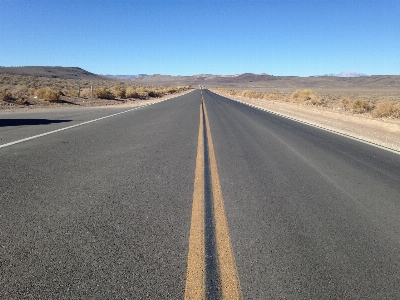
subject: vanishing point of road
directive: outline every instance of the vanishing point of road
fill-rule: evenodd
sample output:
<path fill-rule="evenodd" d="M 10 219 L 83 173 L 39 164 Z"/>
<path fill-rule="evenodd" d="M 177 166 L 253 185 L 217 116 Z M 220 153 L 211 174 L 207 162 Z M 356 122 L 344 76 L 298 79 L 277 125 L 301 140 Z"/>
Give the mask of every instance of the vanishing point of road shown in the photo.
<path fill-rule="evenodd" d="M 400 299 L 400 154 L 291 120 L 230 100 L 206 90 L 195 90 L 187 94 L 154 104 L 133 108 L 90 108 L 0 113 L 0 299 Z"/>

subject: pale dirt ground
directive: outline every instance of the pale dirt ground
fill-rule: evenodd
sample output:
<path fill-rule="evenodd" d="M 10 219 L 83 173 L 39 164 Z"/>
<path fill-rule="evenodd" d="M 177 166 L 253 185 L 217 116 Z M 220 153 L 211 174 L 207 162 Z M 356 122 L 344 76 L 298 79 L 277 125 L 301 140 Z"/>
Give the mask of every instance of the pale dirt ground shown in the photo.
<path fill-rule="evenodd" d="M 321 107 L 309 106 L 304 106 L 286 102 L 247 98 L 239 96 L 234 96 L 216 91 L 214 91 L 222 96 L 254 105 L 271 111 L 277 113 L 305 122 L 357 138 L 399 151 L 400 151 L 400 120 L 396 119 L 378 119 L 367 116 L 353 114 Z"/>

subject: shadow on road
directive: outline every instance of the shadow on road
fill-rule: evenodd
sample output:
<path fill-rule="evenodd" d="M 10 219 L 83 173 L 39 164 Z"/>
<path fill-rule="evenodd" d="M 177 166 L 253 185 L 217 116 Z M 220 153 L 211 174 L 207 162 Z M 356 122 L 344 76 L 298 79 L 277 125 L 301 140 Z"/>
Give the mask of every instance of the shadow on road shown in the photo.
<path fill-rule="evenodd" d="M 37 125 L 44 125 L 56 123 L 61 123 L 70 122 L 73 120 L 58 120 L 40 119 L 0 119 L 0 127 L 15 126 Z"/>

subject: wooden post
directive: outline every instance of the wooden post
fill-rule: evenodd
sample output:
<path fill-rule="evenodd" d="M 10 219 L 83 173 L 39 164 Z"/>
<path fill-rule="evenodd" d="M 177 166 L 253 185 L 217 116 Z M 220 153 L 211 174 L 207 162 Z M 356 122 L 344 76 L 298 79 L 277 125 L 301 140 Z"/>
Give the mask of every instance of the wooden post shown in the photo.
<path fill-rule="evenodd" d="M 78 82 L 78 98 L 80 98 L 80 79 Z"/>
<path fill-rule="evenodd" d="M 93 104 L 94 100 L 93 89 L 93 85 L 91 85 L 91 92 L 92 106 L 93 106 L 94 102 Z"/>

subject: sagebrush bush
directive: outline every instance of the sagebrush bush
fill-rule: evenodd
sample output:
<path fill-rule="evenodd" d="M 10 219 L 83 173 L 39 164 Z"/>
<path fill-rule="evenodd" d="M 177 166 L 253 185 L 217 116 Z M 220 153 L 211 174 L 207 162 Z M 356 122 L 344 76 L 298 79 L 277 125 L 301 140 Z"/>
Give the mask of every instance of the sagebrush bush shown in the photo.
<path fill-rule="evenodd" d="M 356 99 L 356 100 L 352 102 L 351 106 L 354 113 L 359 113 L 359 114 L 368 112 L 372 110 L 373 107 L 374 106 L 365 100 L 361 99 Z"/>
<path fill-rule="evenodd" d="M 163 93 L 162 91 L 155 90 L 151 90 L 147 92 L 149 97 L 154 97 L 152 98 L 160 97 L 164 94 Z"/>
<path fill-rule="evenodd" d="M 235 90 L 229 90 L 222 88 L 216 88 L 216 90 L 217 90 L 224 93 L 228 93 L 229 95 L 236 96 L 246 97 L 255 99 L 276 100 L 280 100 L 287 101 L 288 97 L 282 93 L 278 93 L 276 92 L 272 93 L 260 92 L 256 92 L 248 90 L 241 91 Z"/>
<path fill-rule="evenodd" d="M 126 88 L 120 84 L 121 85 L 113 86 L 111 89 L 112 93 L 118 98 L 124 99 L 127 98 L 126 93 Z"/>
<path fill-rule="evenodd" d="M 15 99 L 12 94 L 11 92 L 7 91 L 0 91 L 0 100 L 5 101 L 10 101 L 15 100 Z"/>
<path fill-rule="evenodd" d="M 263 98 L 263 94 L 259 92 L 249 91 L 251 90 L 246 90 L 241 93 L 241 96 L 249 98 L 257 99 L 261 99 Z"/>
<path fill-rule="evenodd" d="M 78 90 L 74 89 L 71 89 L 67 91 L 66 94 L 71 97 L 78 97 Z"/>
<path fill-rule="evenodd" d="M 60 97 L 62 94 L 63 93 L 59 90 L 57 90 L 46 87 L 46 88 L 37 89 L 35 95 L 41 100 L 52 102 L 58 102 L 60 101 Z"/>
<path fill-rule="evenodd" d="M 92 97 L 92 93 L 91 88 L 82 88 L 80 91 L 80 97 L 85 98 L 90 98 Z"/>
<path fill-rule="evenodd" d="M 104 99 L 112 100 L 115 99 L 115 95 L 109 90 L 106 88 L 98 88 L 100 89 L 95 89 L 94 93 L 97 98 Z"/>
<path fill-rule="evenodd" d="M 348 110 L 352 109 L 352 101 L 348 98 L 342 98 L 339 100 L 339 104 L 338 102 L 337 107 L 341 109 Z"/>
<path fill-rule="evenodd" d="M 126 97 L 129 98 L 138 98 L 138 94 L 135 88 L 133 87 L 130 87 L 126 88 Z"/>
<path fill-rule="evenodd" d="M 129 98 L 140 99 L 144 100 L 149 98 L 149 95 L 145 88 L 140 88 L 128 87 L 126 90 L 126 97 Z"/>
<path fill-rule="evenodd" d="M 125 99 L 126 97 L 126 89 L 124 88 L 120 88 L 118 91 L 117 96 L 122 99 Z"/>
<path fill-rule="evenodd" d="M 372 112 L 372 116 L 378 118 L 388 117 L 391 118 L 400 118 L 400 105 L 398 104 L 393 103 L 389 102 L 382 102 L 377 104 L 375 108 Z"/>
<path fill-rule="evenodd" d="M 319 95 L 314 91 L 310 89 L 305 89 L 301 90 L 297 90 L 292 93 L 290 97 L 291 100 L 299 104 L 312 105 L 322 105 L 323 101 Z"/>
<path fill-rule="evenodd" d="M 180 88 L 181 87 L 165 87 L 164 89 L 164 93 L 167 94 L 172 94 L 178 92 L 179 92 Z"/>

